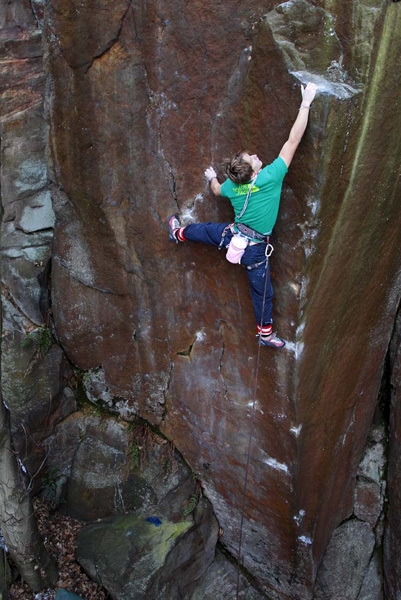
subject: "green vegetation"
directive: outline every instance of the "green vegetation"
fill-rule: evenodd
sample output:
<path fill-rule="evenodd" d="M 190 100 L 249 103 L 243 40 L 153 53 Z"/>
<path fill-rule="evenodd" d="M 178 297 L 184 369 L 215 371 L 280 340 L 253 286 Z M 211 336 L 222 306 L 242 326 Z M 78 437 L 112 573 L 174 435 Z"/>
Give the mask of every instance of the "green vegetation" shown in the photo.
<path fill-rule="evenodd" d="M 127 449 L 127 455 L 129 459 L 132 468 L 134 469 L 138 469 L 140 465 L 140 451 L 141 449 L 137 441 L 138 440 L 132 440 Z"/>
<path fill-rule="evenodd" d="M 21 348 L 26 348 L 33 347 L 33 352 L 29 360 L 26 372 L 28 374 L 30 373 L 35 365 L 46 356 L 52 344 L 52 337 L 50 329 L 44 324 L 28 333 L 21 343 Z"/>
<path fill-rule="evenodd" d="M 150 425 L 141 420 L 130 424 L 130 440 L 127 449 L 127 456 L 133 469 L 139 469 L 141 465 L 149 464 L 154 460 L 158 463 L 160 472 L 164 481 L 176 472 L 177 468 L 177 461 L 175 455 L 175 446 L 161 435 L 152 429 Z"/>
<path fill-rule="evenodd" d="M 193 494 L 191 494 L 191 495 L 186 503 L 183 508 L 182 512 L 184 516 L 187 516 L 194 511 L 199 501 L 199 494 L 195 493 Z"/>
<path fill-rule="evenodd" d="M 34 344 L 34 356 L 38 359 L 42 359 L 46 355 L 50 348 L 52 344 L 52 336 L 50 330 L 45 324 L 28 333 L 21 344 L 22 348 L 28 347 Z"/>

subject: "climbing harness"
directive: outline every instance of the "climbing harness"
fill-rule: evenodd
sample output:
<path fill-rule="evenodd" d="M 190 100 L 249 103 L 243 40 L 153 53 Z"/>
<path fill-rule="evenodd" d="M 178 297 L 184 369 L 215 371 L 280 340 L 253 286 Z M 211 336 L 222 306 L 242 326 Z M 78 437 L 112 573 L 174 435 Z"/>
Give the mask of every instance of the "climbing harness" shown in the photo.
<path fill-rule="evenodd" d="M 266 234 L 261 234 L 257 231 L 242 223 L 235 222 L 233 226 L 234 227 L 234 231 L 238 230 L 238 232 L 253 241 L 264 242 L 269 243 L 269 239 L 270 233 Z"/>
<path fill-rule="evenodd" d="M 255 376 L 253 393 L 251 415 L 251 420 L 248 439 L 247 457 L 245 471 L 243 495 L 241 511 L 238 554 L 238 561 L 240 565 L 243 564 L 242 549 L 244 515 L 249 473 L 250 459 L 250 452 L 254 428 L 256 401 L 256 397 L 258 382 L 261 345 L 258 343 L 258 349 L 255 372 Z M 264 287 L 262 307 L 261 324 L 263 321 L 263 317 L 265 305 L 267 288 L 267 273 L 268 259 L 274 249 L 269 243 L 266 248 L 266 258 L 264 262 L 266 263 L 265 281 Z M 239 585 L 240 571 L 238 568 L 237 573 L 236 600 L 239 600 Z M 271 249 L 268 255 L 267 252 L 270 245 Z M 261 331 L 259 334 L 259 339 L 261 336 Z"/>

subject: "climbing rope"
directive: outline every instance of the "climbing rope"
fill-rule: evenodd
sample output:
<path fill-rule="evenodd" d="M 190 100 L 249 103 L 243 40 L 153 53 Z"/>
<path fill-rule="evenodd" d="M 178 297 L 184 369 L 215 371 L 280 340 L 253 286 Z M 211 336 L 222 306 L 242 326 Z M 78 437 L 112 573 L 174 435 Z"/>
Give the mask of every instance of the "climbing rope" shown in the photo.
<path fill-rule="evenodd" d="M 250 452 L 254 427 L 256 401 L 256 397 L 258 382 L 260 359 L 260 354 L 261 346 L 258 342 L 258 348 L 255 372 L 255 377 L 252 402 L 251 417 L 248 440 L 247 457 L 245 471 L 243 497 L 242 501 L 240 525 L 239 538 L 238 559 L 240 566 L 242 563 L 242 547 L 243 529 L 244 515 L 248 482 L 248 478 L 250 462 Z M 263 324 L 263 319 L 267 288 L 267 271 L 269 260 L 268 255 L 266 258 L 265 276 L 265 280 L 262 306 L 262 313 L 260 323 Z M 236 600 L 239 600 L 239 589 L 240 571 L 238 568 L 237 573 Z M 261 330 L 258 337 L 260 343 Z"/>

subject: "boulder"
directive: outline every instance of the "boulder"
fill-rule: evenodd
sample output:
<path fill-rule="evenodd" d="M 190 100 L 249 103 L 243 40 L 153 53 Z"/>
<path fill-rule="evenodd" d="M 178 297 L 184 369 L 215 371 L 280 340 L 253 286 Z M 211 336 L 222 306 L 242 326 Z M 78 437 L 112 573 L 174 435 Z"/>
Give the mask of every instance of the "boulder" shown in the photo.
<path fill-rule="evenodd" d="M 376 484 L 362 479 L 358 479 L 356 485 L 354 512 L 355 516 L 360 519 L 369 523 L 373 527 L 375 526 L 381 513 L 383 500 L 380 487 Z"/>
<path fill-rule="evenodd" d="M 385 499 L 386 485 L 386 447 L 385 430 L 383 425 L 373 424 L 372 428 L 367 439 L 367 443 L 358 468 L 358 475 L 356 481 L 355 492 L 354 515 L 359 519 L 368 522 L 374 529 L 382 512 Z M 383 417 L 379 414 L 379 418 Z"/>
<path fill-rule="evenodd" d="M 202 499 L 195 510 L 194 518 L 188 517 L 180 521 L 173 522 L 163 518 L 154 506 L 147 516 L 138 517 L 130 515 L 116 517 L 89 525 L 80 531 L 77 542 L 77 558 L 85 570 L 96 581 L 102 584 L 109 592 L 112 598 L 120 600 L 172 598 L 187 597 L 194 588 L 198 579 L 205 573 L 213 559 L 217 533 L 216 522 L 210 506 L 206 499 Z"/>
<path fill-rule="evenodd" d="M 231 600 L 235 598 L 238 590 L 238 597 L 244 600 L 263 600 L 266 596 L 258 591 L 247 579 L 243 573 L 238 573 L 236 566 L 225 557 L 220 550 L 216 550 L 215 559 L 199 583 L 190 597 L 190 600 L 213 600 L 218 598 L 218 600 Z"/>
<path fill-rule="evenodd" d="M 365 575 L 361 589 L 357 597 L 357 600 L 384 600 L 383 583 L 383 572 L 381 560 L 376 549 L 370 561 L 367 571 Z"/>
<path fill-rule="evenodd" d="M 329 600 L 335 598 L 346 600 L 356 600 L 366 575 L 375 544 L 375 538 L 372 529 L 368 524 L 352 518 L 336 529 L 332 536 L 328 545 L 320 567 L 313 596 L 315 600 Z"/>
<path fill-rule="evenodd" d="M 116 514 L 147 514 L 152 507 L 157 506 L 158 514 L 171 521 L 180 520 L 200 494 L 200 488 L 196 477 L 187 466 L 171 444 L 142 423 L 128 424 L 106 413 L 102 414 L 93 407 L 87 406 L 84 411 L 76 411 L 58 424 L 53 434 L 46 439 L 52 451 L 47 458 L 46 469 L 49 474 L 45 482 L 50 493 L 60 492 L 61 508 L 71 516 L 86 521 L 108 517 Z"/>

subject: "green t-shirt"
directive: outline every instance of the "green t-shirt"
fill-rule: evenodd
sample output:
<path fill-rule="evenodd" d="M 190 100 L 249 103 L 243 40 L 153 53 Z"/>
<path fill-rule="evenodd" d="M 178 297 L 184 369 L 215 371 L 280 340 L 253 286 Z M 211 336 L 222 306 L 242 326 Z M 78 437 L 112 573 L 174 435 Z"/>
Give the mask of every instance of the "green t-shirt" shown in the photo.
<path fill-rule="evenodd" d="M 233 207 L 237 222 L 242 223 L 262 234 L 270 234 L 272 231 L 277 219 L 278 212 L 283 179 L 288 170 L 284 161 L 280 156 L 270 164 L 265 167 L 259 172 L 255 181 L 254 180 L 252 191 L 247 208 L 241 219 L 237 218 L 240 214 L 243 208 L 250 185 L 250 183 L 240 185 L 233 183 L 229 178 L 221 185 L 221 194 L 229 199 Z"/>

